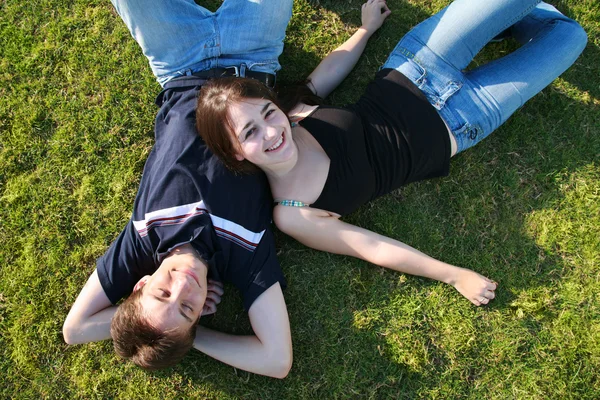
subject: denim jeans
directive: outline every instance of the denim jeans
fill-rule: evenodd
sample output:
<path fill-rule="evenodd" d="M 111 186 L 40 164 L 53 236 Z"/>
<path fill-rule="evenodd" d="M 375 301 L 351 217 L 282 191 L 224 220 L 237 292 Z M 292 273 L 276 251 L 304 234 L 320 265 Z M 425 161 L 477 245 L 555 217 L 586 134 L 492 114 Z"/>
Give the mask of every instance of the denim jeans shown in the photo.
<path fill-rule="evenodd" d="M 280 69 L 278 58 L 283 49 L 286 27 L 291 17 L 292 7 L 292 0 L 225 0 L 219 9 L 214 13 L 198 5 L 192 0 L 110 0 L 148 59 L 153 72 L 161 86 L 176 77 L 217 67 L 239 66 L 241 76 L 245 69 L 261 72 L 274 73 Z"/>
<path fill-rule="evenodd" d="M 456 0 L 446 8 L 418 25 L 402 38 L 382 68 L 394 68 L 406 76 L 421 89 L 449 127 L 456 139 L 459 152 L 475 145 L 506 121 L 515 111 L 572 65 L 586 45 L 587 36 L 578 23 L 566 17 L 550 5 L 536 0 Z M 480 50 L 492 39 L 509 27 L 511 35 L 522 44 L 517 50 L 503 57 L 468 71 L 464 70 Z"/>

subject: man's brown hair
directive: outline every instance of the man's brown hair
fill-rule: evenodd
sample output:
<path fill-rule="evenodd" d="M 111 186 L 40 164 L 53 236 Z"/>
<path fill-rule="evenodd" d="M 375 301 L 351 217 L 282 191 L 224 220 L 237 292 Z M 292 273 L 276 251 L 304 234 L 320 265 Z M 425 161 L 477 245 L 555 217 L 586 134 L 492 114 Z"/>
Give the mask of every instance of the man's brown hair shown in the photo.
<path fill-rule="evenodd" d="M 195 336 L 197 324 L 193 324 L 189 330 L 174 329 L 165 331 L 156 328 L 149 322 L 140 303 L 143 288 L 132 293 L 118 308 L 111 322 L 111 334 L 116 353 L 124 358 L 129 359 L 137 365 L 147 370 L 154 370 L 172 366 L 179 362 L 192 347 Z"/>

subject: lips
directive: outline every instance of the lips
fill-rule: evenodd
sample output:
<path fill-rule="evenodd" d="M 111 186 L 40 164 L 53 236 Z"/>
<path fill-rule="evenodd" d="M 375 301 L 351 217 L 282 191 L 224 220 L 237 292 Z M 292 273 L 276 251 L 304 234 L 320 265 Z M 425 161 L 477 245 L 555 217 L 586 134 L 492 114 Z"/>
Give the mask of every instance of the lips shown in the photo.
<path fill-rule="evenodd" d="M 185 269 L 186 270 L 181 270 L 181 272 L 193 278 L 194 280 L 198 285 L 200 288 L 200 285 L 199 280 L 197 276 L 193 271 Z"/>
<path fill-rule="evenodd" d="M 275 151 L 281 147 L 285 141 L 284 135 L 286 134 L 282 133 L 282 136 L 270 147 L 265 150 L 267 152 Z"/>

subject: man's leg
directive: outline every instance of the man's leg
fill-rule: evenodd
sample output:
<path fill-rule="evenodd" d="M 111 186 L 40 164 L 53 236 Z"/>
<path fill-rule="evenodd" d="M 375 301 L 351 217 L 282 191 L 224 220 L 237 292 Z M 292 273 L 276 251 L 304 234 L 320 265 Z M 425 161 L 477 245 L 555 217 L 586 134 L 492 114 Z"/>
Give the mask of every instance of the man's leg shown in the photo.
<path fill-rule="evenodd" d="M 142 49 L 143 53 L 148 59 L 153 72 L 159 82 L 163 84 L 169 80 L 192 70 L 207 69 L 212 67 L 207 60 L 219 55 L 218 34 L 216 27 L 216 20 L 213 13 L 195 4 L 193 0 L 163 0 L 157 1 L 135 0 L 111 0 L 115 8 Z"/>
<path fill-rule="evenodd" d="M 217 20 L 219 32 L 221 52 L 218 62 L 220 67 L 237 66 L 259 72 L 274 73 L 280 69 L 278 58 L 283 50 L 286 28 L 292 14 L 292 0 L 225 0 L 223 5 L 215 13 Z"/>

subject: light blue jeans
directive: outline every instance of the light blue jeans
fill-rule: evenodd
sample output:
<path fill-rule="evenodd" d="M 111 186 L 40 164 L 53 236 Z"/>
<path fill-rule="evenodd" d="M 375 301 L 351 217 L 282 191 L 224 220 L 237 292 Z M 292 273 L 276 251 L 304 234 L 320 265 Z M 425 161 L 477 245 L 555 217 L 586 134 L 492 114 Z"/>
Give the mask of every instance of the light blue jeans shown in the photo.
<path fill-rule="evenodd" d="M 475 145 L 506 121 L 515 111 L 572 65 L 583 50 L 587 41 L 587 35 L 578 23 L 566 17 L 552 6 L 537 0 L 456 0 L 452 4 L 414 28 L 402 38 L 382 68 L 394 68 L 406 76 L 422 90 L 430 102 L 437 110 L 456 138 L 459 152 Z M 468 71 L 464 71 L 477 53 L 492 39 L 508 27 L 513 37 L 522 44 L 517 50 L 503 57 Z"/>
<path fill-rule="evenodd" d="M 214 13 L 198 5 L 192 0 L 110 0 L 148 59 L 153 72 L 161 86 L 174 78 L 195 72 L 220 67 L 239 66 L 241 76 L 246 69 L 259 72 L 274 73 L 280 69 L 278 58 L 283 49 L 286 28 L 292 14 L 292 0 L 225 0 L 219 9 Z"/>

